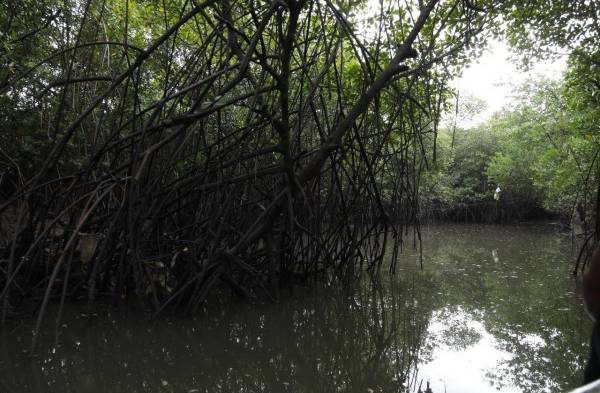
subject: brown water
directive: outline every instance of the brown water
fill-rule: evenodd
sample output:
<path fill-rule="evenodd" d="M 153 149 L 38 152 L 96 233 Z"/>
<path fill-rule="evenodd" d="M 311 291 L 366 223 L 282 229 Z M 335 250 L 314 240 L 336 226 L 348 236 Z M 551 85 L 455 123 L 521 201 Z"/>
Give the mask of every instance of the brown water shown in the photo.
<path fill-rule="evenodd" d="M 424 269 L 420 270 L 418 257 L 410 249 L 401 259 L 396 276 L 381 275 L 378 281 L 367 277 L 352 288 L 300 290 L 276 304 L 235 306 L 220 315 L 193 319 L 173 318 L 150 323 L 137 314 L 114 310 L 91 319 L 77 306 L 70 306 L 57 333 L 50 317 L 37 357 L 28 358 L 26 351 L 31 340 L 31 320 L 10 331 L 4 330 L 0 339 L 0 392 L 340 392 L 415 392 L 429 382 L 434 393 L 539 392 L 562 392 L 579 385 L 587 351 L 587 341 L 591 326 L 584 313 L 574 280 L 570 275 L 571 245 L 569 237 L 545 226 L 508 227 L 455 225 L 424 228 Z"/>

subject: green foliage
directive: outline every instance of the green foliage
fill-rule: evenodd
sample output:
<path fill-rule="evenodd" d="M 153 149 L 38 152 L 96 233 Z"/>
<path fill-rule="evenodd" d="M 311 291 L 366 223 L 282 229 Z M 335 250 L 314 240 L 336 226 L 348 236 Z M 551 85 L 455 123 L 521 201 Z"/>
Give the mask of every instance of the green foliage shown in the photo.
<path fill-rule="evenodd" d="M 581 204 L 591 211 L 594 198 L 599 142 L 597 93 L 589 87 L 593 81 L 595 69 L 592 62 L 575 62 L 573 58 L 564 82 L 548 80 L 542 78 L 529 80 L 516 91 L 512 108 L 497 113 L 485 123 L 465 130 L 458 128 L 455 134 L 454 148 L 450 146 L 449 130 L 438 142 L 440 164 L 424 177 L 424 194 L 429 198 L 440 199 L 452 206 L 458 203 L 470 203 L 481 200 L 490 200 L 496 184 L 501 186 L 503 199 L 525 206 L 542 206 L 548 210 L 568 216 L 573 212 L 575 204 Z"/>
<path fill-rule="evenodd" d="M 517 49 L 521 54 L 522 63 L 526 66 L 531 64 L 532 59 L 543 57 L 560 52 L 560 48 L 565 48 L 571 51 L 580 50 L 585 53 L 596 52 L 600 44 L 600 31 L 598 27 L 600 20 L 600 9 L 596 1 L 578 0 L 573 1 L 555 0 L 530 0 L 526 1 L 510 0 L 503 0 L 496 9 L 502 21 L 498 24 L 497 32 L 504 33 L 513 48 Z"/>
<path fill-rule="evenodd" d="M 462 203 L 473 203 L 483 201 L 491 201 L 493 196 L 493 186 L 485 175 L 491 159 L 498 150 L 498 134 L 487 125 L 482 125 L 466 129 L 458 127 L 454 133 L 448 129 L 443 129 L 440 133 L 437 145 L 437 161 L 431 169 L 424 174 L 422 194 L 425 199 L 431 199 L 439 200 L 450 206 Z"/>
<path fill-rule="evenodd" d="M 484 174 L 490 158 L 496 150 L 497 144 L 496 137 L 493 133 L 487 132 L 486 128 L 474 128 L 467 130 L 458 130 L 455 136 L 455 143 L 453 153 L 453 162 L 449 169 L 451 185 L 460 192 L 456 196 L 461 197 L 462 201 L 473 201 L 486 199 L 490 197 L 487 180 L 483 174 Z"/>
<path fill-rule="evenodd" d="M 533 59 L 553 57 L 558 53 L 569 53 L 568 69 L 561 88 L 551 93 L 539 91 L 531 96 L 547 101 L 551 97 L 561 105 L 541 108 L 531 101 L 530 110 L 542 109 L 538 127 L 533 127 L 532 132 L 540 137 L 544 132 L 547 140 L 533 145 L 535 161 L 531 169 L 536 187 L 544 196 L 544 203 L 547 208 L 565 213 L 571 212 L 574 204 L 579 204 L 591 212 L 598 181 L 598 167 L 597 156 L 599 148 L 598 141 L 600 118 L 600 56 L 600 31 L 597 27 L 600 21 L 600 8 L 596 2 L 583 0 L 569 1 L 554 0 L 550 1 L 533 0 L 525 2 L 510 0 L 501 2 L 497 9 L 500 20 L 496 32 L 505 34 L 512 47 L 518 50 L 523 65 L 528 67 Z"/>

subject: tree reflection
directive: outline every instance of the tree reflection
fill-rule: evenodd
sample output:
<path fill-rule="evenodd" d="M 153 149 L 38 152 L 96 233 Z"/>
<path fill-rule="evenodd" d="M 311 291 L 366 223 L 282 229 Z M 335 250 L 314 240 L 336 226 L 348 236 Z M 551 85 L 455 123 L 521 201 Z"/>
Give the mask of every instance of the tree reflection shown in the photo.
<path fill-rule="evenodd" d="M 585 317 L 566 263 L 570 244 L 554 233 L 536 228 L 449 226 L 432 228 L 425 237 L 424 271 L 420 270 L 419 256 L 403 256 L 396 276 L 367 277 L 344 290 L 324 289 L 302 293 L 274 304 L 237 306 L 236 310 L 196 320 L 174 318 L 151 325 L 137 315 L 114 314 L 109 323 L 98 321 L 89 324 L 72 308 L 77 317 L 66 320 L 68 327 L 61 329 L 61 347 L 53 349 L 54 336 L 45 337 L 41 356 L 30 361 L 22 351 L 30 339 L 5 333 L 0 354 L 0 392 L 7 392 L 225 392 L 415 392 L 422 382 L 418 367 L 434 359 L 441 348 L 463 353 L 492 337 L 498 352 L 512 355 L 496 359 L 498 364 L 487 371 L 487 382 L 499 388 L 510 385 L 526 392 L 565 391 L 579 385 L 587 350 L 587 338 L 590 326 Z M 448 392 L 457 390 L 448 384 Z"/>
<path fill-rule="evenodd" d="M 69 321 L 69 329 L 64 329 L 63 346 L 55 350 L 51 345 L 52 337 L 44 337 L 44 355 L 31 361 L 29 370 L 22 366 L 27 363 L 18 340 L 3 340 L 7 350 L 0 367 L 3 383 L 3 391 L 35 392 L 56 391 L 90 392 L 105 391 L 108 383 L 112 392 L 369 392 L 408 392 L 410 384 L 415 382 L 414 372 L 429 314 L 415 312 L 416 303 L 409 288 L 395 283 L 383 284 L 366 279 L 349 291 L 320 290 L 283 301 L 277 305 L 242 307 L 231 317 L 222 316 L 194 321 L 175 319 L 148 327 L 147 322 L 132 320 L 132 316 L 121 316 L 112 324 L 95 323 L 89 327 L 80 318 Z"/>
<path fill-rule="evenodd" d="M 500 351 L 505 351 L 513 355 L 508 359 L 499 359 L 498 366 L 487 371 L 489 382 L 498 388 L 514 385 L 524 392 L 566 391 L 580 385 L 587 352 L 587 341 L 591 326 L 584 314 L 580 298 L 575 295 L 575 284 L 569 273 L 569 240 L 548 229 L 532 227 L 448 226 L 429 234 L 424 245 L 425 275 L 433 276 L 439 284 L 436 304 L 432 308 L 445 323 L 443 330 L 434 335 L 428 347 L 445 345 L 455 351 L 461 351 L 479 341 L 478 333 L 455 316 L 462 312 L 467 313 L 471 319 L 482 323 L 486 332 L 493 335 Z M 410 261 L 405 261 L 404 267 L 410 266 Z"/>

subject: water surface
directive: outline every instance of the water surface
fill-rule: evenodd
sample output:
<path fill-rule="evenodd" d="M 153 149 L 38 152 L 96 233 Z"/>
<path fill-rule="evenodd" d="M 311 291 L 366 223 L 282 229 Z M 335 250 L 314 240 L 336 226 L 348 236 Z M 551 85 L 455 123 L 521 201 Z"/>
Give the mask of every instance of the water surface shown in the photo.
<path fill-rule="evenodd" d="M 569 237 L 544 226 L 507 227 L 483 226 L 450 226 L 429 228 L 424 244 L 426 257 L 423 276 L 431 276 L 435 285 L 431 288 L 437 303 L 431 308 L 424 354 L 420 360 L 420 376 L 431 381 L 434 392 L 450 391 L 455 392 L 560 392 L 579 386 L 588 349 L 587 339 L 592 327 L 584 312 L 576 281 L 570 274 L 572 255 L 572 244 Z"/>
<path fill-rule="evenodd" d="M 149 323 L 139 314 L 110 309 L 91 319 L 80 307 L 70 306 L 57 332 L 50 317 L 37 357 L 29 358 L 26 353 L 31 337 L 32 320 L 26 320 L 16 328 L 3 331 L 0 340 L 0 392 L 396 392 L 415 392 L 429 383 L 433 392 L 481 393 L 492 392 L 561 392 L 578 386 L 588 349 L 587 339 L 592 326 L 584 314 L 575 280 L 570 275 L 571 245 L 569 237 L 547 226 L 500 226 L 447 225 L 424 228 L 422 270 L 418 255 L 407 245 L 394 277 L 383 274 L 378 280 L 367 277 L 350 288 L 301 289 L 276 304 L 252 305 L 244 304 L 199 318 L 171 318 Z"/>

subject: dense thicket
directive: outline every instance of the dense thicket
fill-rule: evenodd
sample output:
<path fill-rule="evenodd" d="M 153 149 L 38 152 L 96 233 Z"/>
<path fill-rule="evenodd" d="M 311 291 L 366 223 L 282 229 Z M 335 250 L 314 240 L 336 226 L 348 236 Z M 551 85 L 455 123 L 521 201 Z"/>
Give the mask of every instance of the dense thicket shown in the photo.
<path fill-rule="evenodd" d="M 374 3 L 316 0 L 258 1 L 134 1 L 96 0 L 59 2 L 5 1 L 0 7 L 1 42 L 0 117 L 4 131 L 1 137 L 2 189 L 0 203 L 3 225 L 0 267 L 0 296 L 4 317 L 26 298 L 41 301 L 40 321 L 52 297 L 84 296 L 91 301 L 101 296 L 139 299 L 157 313 L 172 304 L 194 311 L 223 284 L 243 296 L 276 296 L 278 286 L 287 279 L 325 272 L 328 277 L 343 277 L 366 265 L 378 268 L 387 243 L 399 248 L 403 229 L 416 222 L 419 173 L 436 155 L 424 147 L 435 141 L 441 111 L 449 94 L 446 83 L 467 59 L 469 45 L 477 48 L 478 34 L 490 15 L 469 1 Z"/>
<path fill-rule="evenodd" d="M 561 80 L 531 79 L 518 88 L 511 104 L 485 122 L 465 128 L 441 129 L 438 144 L 438 165 L 428 172 L 424 179 L 423 203 L 429 206 L 438 206 L 448 215 L 460 205 L 465 219 L 479 218 L 490 221 L 501 219 L 520 220 L 544 216 L 544 212 L 569 219 L 573 215 L 588 231 L 592 231 L 595 188 L 595 158 L 598 148 L 597 136 L 587 128 L 577 123 L 582 114 L 569 97 L 569 86 Z M 502 190 L 500 200 L 494 201 L 494 191 L 499 185 Z"/>

